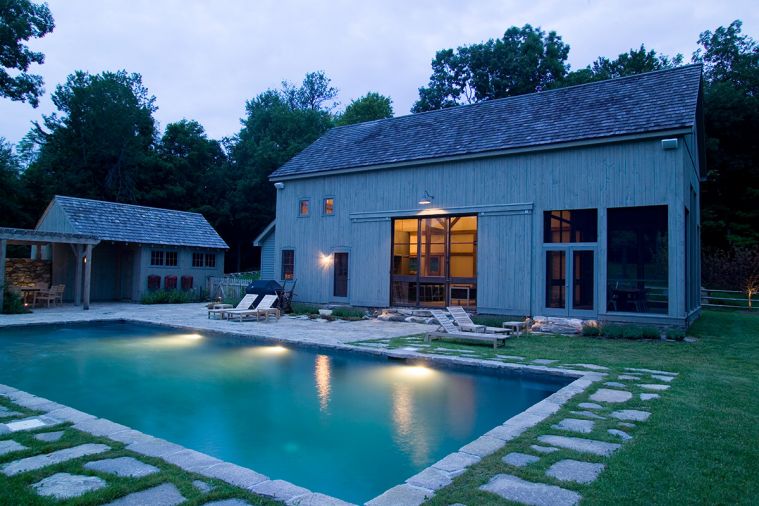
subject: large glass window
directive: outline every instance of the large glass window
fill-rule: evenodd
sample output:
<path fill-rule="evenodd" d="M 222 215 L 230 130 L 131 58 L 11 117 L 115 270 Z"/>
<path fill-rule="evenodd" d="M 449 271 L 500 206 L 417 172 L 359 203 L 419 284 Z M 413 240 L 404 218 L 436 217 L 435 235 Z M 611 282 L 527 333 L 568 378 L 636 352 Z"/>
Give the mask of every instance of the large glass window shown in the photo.
<path fill-rule="evenodd" d="M 608 310 L 619 312 L 668 313 L 668 212 L 666 206 L 647 206 L 609 209 L 608 214 L 607 289 Z"/>
<path fill-rule="evenodd" d="M 151 250 L 151 254 L 150 265 L 153 266 L 159 266 L 164 265 L 164 252 L 160 250 Z"/>
<path fill-rule="evenodd" d="M 476 305 L 476 282 L 477 216 L 444 216 L 393 220 L 392 285 L 392 304 L 401 305 L 443 306 L 452 304 L 472 307 Z"/>
<path fill-rule="evenodd" d="M 294 279 L 294 250 L 286 249 L 282 250 L 281 267 L 281 280 L 290 280 Z"/>
<path fill-rule="evenodd" d="M 579 209 L 577 210 L 557 210 L 544 212 L 544 243 L 591 243 L 597 241 L 597 209 Z"/>
<path fill-rule="evenodd" d="M 178 255 L 176 251 L 167 251 L 165 254 L 165 265 L 170 266 L 177 266 L 178 264 Z"/>

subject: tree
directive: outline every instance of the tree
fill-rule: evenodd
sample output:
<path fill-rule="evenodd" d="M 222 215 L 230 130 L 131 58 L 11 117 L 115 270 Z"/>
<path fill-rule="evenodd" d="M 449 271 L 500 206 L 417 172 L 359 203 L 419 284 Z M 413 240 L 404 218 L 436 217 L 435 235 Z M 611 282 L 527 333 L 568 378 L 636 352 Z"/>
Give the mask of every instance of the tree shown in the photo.
<path fill-rule="evenodd" d="M 759 129 L 759 44 L 749 36 L 741 34 L 742 22 L 736 19 L 727 27 L 701 33 L 698 42 L 701 47 L 693 54 L 693 61 L 704 64 L 705 93 L 704 100 L 708 178 L 702 186 L 702 222 L 704 243 L 708 246 L 724 248 L 759 246 L 759 207 L 755 204 L 759 198 L 759 144 L 756 140 L 756 133 Z"/>
<path fill-rule="evenodd" d="M 297 87 L 293 84 L 287 81 L 282 81 L 282 90 L 278 93 L 287 103 L 292 109 L 296 109 L 318 111 L 322 110 L 326 111 L 330 111 L 338 105 L 334 100 L 338 93 L 337 88 L 331 86 L 331 81 L 323 71 L 307 73 L 300 87 Z M 325 103 L 332 102 L 325 106 Z"/>
<path fill-rule="evenodd" d="M 142 84 L 141 76 L 123 71 L 93 75 L 80 71 L 69 76 L 64 84 L 58 85 L 51 99 L 58 111 L 43 118 L 43 126 L 37 124 L 27 137 L 27 143 L 32 142 L 38 146 L 38 152 L 23 176 L 33 182 L 40 202 L 46 202 L 54 193 L 58 193 L 123 202 L 135 202 L 139 196 L 137 185 L 143 174 L 150 172 L 155 163 L 156 128 L 152 114 L 156 110 L 155 99 Z"/>
<path fill-rule="evenodd" d="M 34 107 L 38 106 L 40 96 L 44 93 L 42 76 L 27 73 L 32 63 L 40 64 L 44 63 L 44 53 L 31 51 L 25 43 L 32 38 L 40 38 L 53 31 L 54 27 L 53 18 L 46 3 L 37 4 L 29 0 L 1 0 L 0 5 L 0 95 L 15 101 L 28 102 Z M 8 69 L 19 72 L 15 77 L 8 73 Z"/>
<path fill-rule="evenodd" d="M 343 113 L 336 118 L 336 124 L 340 126 L 393 117 L 392 99 L 375 92 L 369 92 L 364 96 L 354 100 L 348 105 Z"/>
<path fill-rule="evenodd" d="M 412 108 L 412 112 L 421 112 L 470 103 L 539 91 L 563 79 L 569 68 L 566 62 L 569 48 L 553 30 L 547 34 L 539 28 L 534 28 L 528 24 L 521 28 L 512 27 L 507 30 L 502 38 L 472 45 L 438 51 L 432 63 L 432 73 L 428 86 L 419 89 L 419 99 Z"/>
<path fill-rule="evenodd" d="M 626 53 L 622 53 L 614 61 L 602 56 L 596 59 L 593 64 L 579 70 L 570 72 L 562 81 L 555 83 L 559 86 L 564 86 L 623 77 L 643 73 L 671 68 L 682 65 L 683 56 L 679 54 L 674 57 L 658 54 L 653 50 L 646 50 L 645 45 L 641 44 L 639 50 L 631 49 Z"/>
<path fill-rule="evenodd" d="M 0 187 L 2 190 L 0 197 L 0 226 L 13 227 L 17 227 L 27 224 L 22 210 L 20 198 L 21 197 L 20 166 L 18 159 L 15 155 L 12 144 L 6 142 L 5 138 L 0 137 Z"/>

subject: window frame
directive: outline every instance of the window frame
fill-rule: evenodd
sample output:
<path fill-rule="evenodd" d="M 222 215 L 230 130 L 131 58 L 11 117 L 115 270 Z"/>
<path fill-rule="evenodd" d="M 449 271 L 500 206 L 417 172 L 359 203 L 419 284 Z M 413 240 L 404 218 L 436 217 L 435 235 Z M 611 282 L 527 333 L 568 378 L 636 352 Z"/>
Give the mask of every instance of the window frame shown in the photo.
<path fill-rule="evenodd" d="M 150 249 L 150 267 L 160 267 L 165 266 L 165 251 L 158 249 Z"/>
<path fill-rule="evenodd" d="M 212 253 L 210 252 L 204 254 L 204 267 L 210 269 L 215 269 L 216 267 L 216 253 Z M 210 263 L 209 260 L 213 260 Z"/>
<path fill-rule="evenodd" d="M 594 244 L 598 242 L 599 232 L 599 208 L 579 208 L 575 209 L 548 209 L 543 211 L 543 245 L 576 244 Z M 592 231 L 594 236 L 591 241 L 583 237 L 583 240 L 575 240 L 575 233 L 582 231 L 581 227 L 574 227 L 574 221 L 571 217 L 571 213 L 579 213 L 582 212 L 595 213 L 595 219 Z M 570 217 L 567 221 L 568 225 L 568 231 L 562 227 L 559 231 L 560 241 L 547 240 L 552 232 L 550 226 L 551 220 L 556 219 L 563 220 L 561 216 L 555 216 L 554 213 L 566 213 L 570 213 Z M 562 236 L 568 234 L 569 241 L 564 241 Z"/>
<path fill-rule="evenodd" d="M 280 268 L 281 280 L 291 280 L 295 279 L 295 248 L 282 248 L 280 256 Z M 285 254 L 288 253 L 291 255 L 291 262 L 285 262 Z M 286 265 L 290 267 L 289 277 L 287 276 Z"/>
<path fill-rule="evenodd" d="M 298 201 L 297 213 L 299 218 L 305 218 L 310 217 L 311 213 L 311 197 L 300 197 Z M 302 213 L 302 207 L 303 203 L 306 203 L 307 210 L 306 214 Z"/>
<path fill-rule="evenodd" d="M 172 267 L 174 268 L 179 267 L 179 252 L 176 250 L 164 250 L 164 267 Z M 174 259 L 174 263 L 169 263 L 169 255 L 172 255 Z"/>
<path fill-rule="evenodd" d="M 331 196 L 325 196 L 322 200 L 322 215 L 326 217 L 331 217 L 335 216 L 336 212 L 335 201 L 335 197 L 330 195 Z M 328 199 L 332 201 L 332 211 L 328 213 L 327 210 L 327 203 Z"/>
<path fill-rule="evenodd" d="M 205 253 L 201 252 L 192 252 L 192 256 L 191 265 L 194 268 L 204 268 L 204 263 Z M 199 258 L 199 264 L 196 264 L 196 258 Z"/>

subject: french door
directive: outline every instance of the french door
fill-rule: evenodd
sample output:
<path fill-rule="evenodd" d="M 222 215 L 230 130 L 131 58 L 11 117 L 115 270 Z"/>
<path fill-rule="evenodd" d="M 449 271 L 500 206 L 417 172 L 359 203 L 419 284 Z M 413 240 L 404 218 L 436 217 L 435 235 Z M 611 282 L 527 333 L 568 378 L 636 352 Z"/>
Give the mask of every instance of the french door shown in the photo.
<path fill-rule="evenodd" d="M 595 315 L 597 294 L 596 285 L 596 251 L 594 247 L 573 246 L 557 246 L 545 249 L 545 312 L 549 315 L 586 317 Z"/>

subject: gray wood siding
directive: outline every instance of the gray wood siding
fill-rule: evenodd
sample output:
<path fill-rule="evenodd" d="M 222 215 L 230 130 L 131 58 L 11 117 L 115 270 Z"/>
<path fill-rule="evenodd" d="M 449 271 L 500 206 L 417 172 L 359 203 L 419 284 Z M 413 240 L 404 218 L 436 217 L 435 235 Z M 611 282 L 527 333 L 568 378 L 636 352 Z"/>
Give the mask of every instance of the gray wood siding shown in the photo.
<path fill-rule="evenodd" d="M 271 280 L 276 279 L 274 266 L 275 262 L 275 239 L 276 229 L 274 232 L 270 233 L 262 243 L 261 246 L 260 273 L 260 278 L 264 280 Z"/>
<path fill-rule="evenodd" d="M 313 302 L 327 302 L 332 288 L 328 270 L 320 268 L 319 257 L 341 247 L 352 248 L 349 302 L 356 305 L 386 306 L 389 302 L 390 216 L 447 213 L 466 207 L 477 209 L 508 204 L 529 204 L 533 209 L 527 224 L 513 216 L 481 216 L 478 250 L 480 308 L 490 311 L 542 314 L 544 299 L 542 217 L 545 210 L 599 208 L 599 235 L 596 262 L 598 276 L 597 307 L 599 316 L 605 315 L 606 209 L 610 207 L 657 205 L 668 205 L 670 261 L 669 277 L 670 318 L 683 318 L 685 314 L 684 291 L 684 143 L 676 150 L 665 151 L 657 139 L 591 146 L 420 166 L 331 175 L 285 181 L 285 188 L 277 192 L 277 230 L 275 236 L 275 275 L 280 276 L 281 249 L 292 248 L 296 253 L 297 300 Z M 324 217 L 321 212 L 321 199 L 327 195 L 335 197 L 335 216 Z M 298 217 L 298 198 L 311 198 L 312 209 L 309 217 Z M 417 202 L 426 189 L 435 198 L 432 206 L 419 206 Z M 510 237 L 524 237 L 524 246 L 508 245 Z M 362 220 L 361 213 L 375 213 L 371 221 Z"/>
<path fill-rule="evenodd" d="M 74 233 L 77 232 L 71 225 L 67 217 L 54 200 L 48 207 L 38 223 L 36 229 L 41 231 L 52 232 Z"/>

